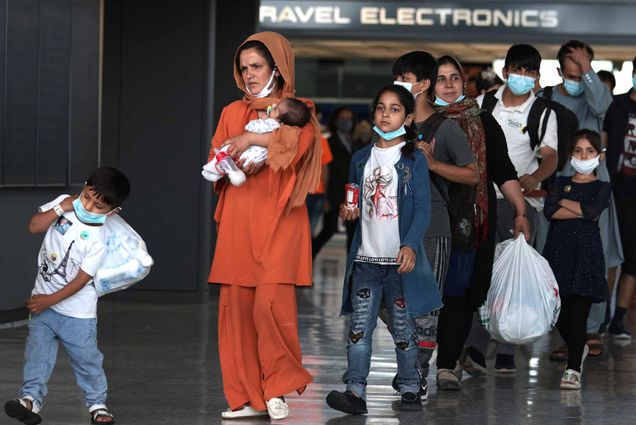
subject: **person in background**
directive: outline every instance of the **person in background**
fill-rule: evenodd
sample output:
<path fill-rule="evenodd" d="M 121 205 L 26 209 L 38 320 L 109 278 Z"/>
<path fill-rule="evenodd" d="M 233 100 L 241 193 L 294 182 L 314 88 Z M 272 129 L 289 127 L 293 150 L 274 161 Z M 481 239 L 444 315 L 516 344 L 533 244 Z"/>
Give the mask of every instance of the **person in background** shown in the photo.
<path fill-rule="evenodd" d="M 323 136 L 321 136 L 321 145 L 322 149 L 321 162 L 321 173 L 319 185 L 315 191 L 311 192 L 307 197 L 307 206 L 310 223 L 310 229 L 312 236 L 315 234 L 316 228 L 320 218 L 324 213 L 327 201 L 326 190 L 329 179 L 329 169 L 328 165 L 332 162 L 333 158 L 327 139 Z"/>
<path fill-rule="evenodd" d="M 352 155 L 359 147 L 359 143 L 353 136 L 356 124 L 353 111 L 347 107 L 340 107 L 333 111 L 329 120 L 328 129 L 331 135 L 327 141 L 332 155 L 332 161 L 327 165 L 329 178 L 326 187 L 326 204 L 324 210 L 322 229 L 317 236 L 312 239 L 312 257 L 315 258 L 324 246 L 338 230 L 338 206 L 343 202 L 348 175 L 348 170 Z M 347 249 L 349 249 L 355 228 L 352 223 L 345 223 L 347 234 Z"/>
<path fill-rule="evenodd" d="M 357 141 L 361 147 L 366 145 L 371 142 L 374 133 L 371 126 L 367 120 L 361 120 L 356 123 L 353 134 L 353 139 Z"/>
<path fill-rule="evenodd" d="M 592 68 L 594 52 L 590 45 L 577 40 L 571 40 L 561 46 L 557 54 L 559 65 L 558 71 L 564 82 L 554 87 L 545 87 L 538 95 L 561 104 L 573 112 L 577 117 L 580 129 L 588 129 L 601 134 L 605 114 L 613 100 L 611 92 Z M 599 220 L 605 258 L 605 264 L 608 269 L 608 281 L 614 281 L 616 269 L 623 261 L 623 255 L 615 204 L 611 196 L 609 208 L 603 210 Z M 589 357 L 598 357 L 604 353 L 604 344 L 599 334 L 605 331 L 606 303 L 598 303 L 591 307 L 588 322 Z M 607 182 L 611 179 L 603 158 L 597 172 L 600 180 Z M 552 360 L 565 360 L 567 356 L 567 347 L 563 346 L 551 354 Z M 566 163 L 560 175 L 572 175 L 573 171 L 569 163 Z"/>
<path fill-rule="evenodd" d="M 610 336 L 620 339 L 630 339 L 631 335 L 624 325 L 624 317 L 636 290 L 636 56 L 633 61 L 632 88 L 626 93 L 616 96 L 606 114 L 603 131 L 603 137 L 606 141 L 607 151 L 607 166 L 613 187 L 613 193 L 615 201 L 624 255 L 619 282 L 615 313 L 608 330 Z M 611 295 L 613 282 L 609 282 Z"/>
<path fill-rule="evenodd" d="M 469 212 L 478 211 L 466 217 L 471 223 L 470 239 L 463 240 L 467 232 L 461 232 L 461 240 L 452 237 L 450 265 L 444 288 L 443 300 L 444 306 L 441 310 L 437 337 L 438 351 L 437 364 L 438 370 L 454 370 L 470 331 L 474 311 L 485 301 L 490 285 L 494 255 L 497 223 L 497 199 L 494 186 L 495 183 L 520 219 L 514 221 L 514 238 L 521 232 L 526 238 L 530 238 L 530 225 L 526 215 L 526 204 L 519 184 L 514 166 L 510 160 L 505 136 L 500 126 L 491 114 L 480 109 L 475 99 L 464 97 L 464 71 L 458 60 L 450 56 L 443 56 L 437 60 L 439 64 L 435 92 L 436 98 L 449 105 L 436 107 L 437 111 L 457 122 L 468 138 L 469 145 L 476 159 L 480 180 L 476 187 L 450 183 L 449 202 L 453 205 L 461 205 L 462 199 L 470 200 L 465 203 Z M 479 351 L 472 349 L 473 363 L 464 362 L 464 368 L 474 376 L 486 373 L 486 361 Z M 459 382 L 449 381 L 439 389 L 450 390 L 459 389 Z"/>
<path fill-rule="evenodd" d="M 608 88 L 611 94 L 614 90 L 616 86 L 616 80 L 612 72 L 604 70 L 598 70 L 597 74 L 599 78 Z"/>
<path fill-rule="evenodd" d="M 504 84 L 503 80 L 491 69 L 483 70 L 476 76 L 475 82 L 475 86 L 477 91 L 480 95 L 490 91 L 496 90 Z"/>

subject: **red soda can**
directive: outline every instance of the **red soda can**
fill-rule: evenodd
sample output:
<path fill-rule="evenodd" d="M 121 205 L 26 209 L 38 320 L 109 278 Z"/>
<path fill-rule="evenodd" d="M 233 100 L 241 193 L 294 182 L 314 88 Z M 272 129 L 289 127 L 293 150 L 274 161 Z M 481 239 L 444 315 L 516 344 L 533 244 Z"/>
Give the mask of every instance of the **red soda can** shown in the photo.
<path fill-rule="evenodd" d="M 345 190 L 346 194 L 345 198 L 345 202 L 347 206 L 354 207 L 358 206 L 359 199 L 360 189 L 359 185 L 352 183 L 347 183 L 345 186 Z"/>

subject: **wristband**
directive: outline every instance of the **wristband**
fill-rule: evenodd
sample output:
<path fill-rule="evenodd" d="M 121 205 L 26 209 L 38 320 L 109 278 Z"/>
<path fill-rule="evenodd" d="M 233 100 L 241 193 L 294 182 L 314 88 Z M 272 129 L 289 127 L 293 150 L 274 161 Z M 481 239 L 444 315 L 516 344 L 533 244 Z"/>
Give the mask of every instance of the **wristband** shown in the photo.
<path fill-rule="evenodd" d="M 64 214 L 64 210 L 63 209 L 60 205 L 61 204 L 58 204 L 53 207 L 53 208 L 57 216 L 60 217 Z"/>
<path fill-rule="evenodd" d="M 515 219 L 519 217 L 526 217 L 527 219 L 527 215 L 525 214 L 520 214 L 516 215 L 512 218 Z"/>

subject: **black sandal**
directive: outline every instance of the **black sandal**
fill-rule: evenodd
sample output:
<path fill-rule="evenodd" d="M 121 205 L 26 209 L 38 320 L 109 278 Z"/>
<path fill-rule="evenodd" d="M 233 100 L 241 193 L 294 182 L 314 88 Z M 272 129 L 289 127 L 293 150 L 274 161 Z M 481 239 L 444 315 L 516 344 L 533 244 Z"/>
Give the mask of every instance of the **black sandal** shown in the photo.
<path fill-rule="evenodd" d="M 36 425 L 42 422 L 42 420 L 40 416 L 32 411 L 33 406 L 33 402 L 29 399 L 22 399 L 18 399 L 10 400 L 5 403 L 5 412 L 9 417 L 14 418 L 23 423 L 27 425 Z M 26 406 L 27 401 L 30 405 L 30 407 Z"/>
<path fill-rule="evenodd" d="M 114 416 L 109 412 L 107 407 L 102 405 L 93 409 L 93 410 L 89 411 L 91 418 L 91 424 L 108 424 L 110 425 L 115 424 Z M 112 419 L 109 421 L 98 421 L 97 418 L 107 418 L 105 417 Z"/>

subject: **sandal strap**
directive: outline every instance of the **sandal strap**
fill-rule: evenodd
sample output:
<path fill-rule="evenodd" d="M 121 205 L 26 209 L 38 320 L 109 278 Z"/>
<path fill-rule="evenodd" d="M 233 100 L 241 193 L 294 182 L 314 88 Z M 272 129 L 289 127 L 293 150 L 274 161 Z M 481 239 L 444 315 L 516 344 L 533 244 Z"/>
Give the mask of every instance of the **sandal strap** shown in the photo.
<path fill-rule="evenodd" d="M 108 409 L 106 405 L 104 404 L 92 404 L 88 409 L 91 414 L 95 411 L 98 410 L 104 410 L 108 411 Z"/>
<path fill-rule="evenodd" d="M 19 398 L 15 399 L 17 401 L 26 409 L 35 414 L 39 412 L 41 408 L 39 404 L 35 400 L 32 396 L 27 395 Z M 26 403 L 30 403 L 30 406 Z"/>
<path fill-rule="evenodd" d="M 106 405 L 102 404 L 94 404 L 96 405 L 92 405 L 89 409 L 89 412 L 94 421 L 98 418 L 96 417 L 104 416 L 111 417 L 109 418 L 114 418 L 113 414 L 110 413 Z"/>
<path fill-rule="evenodd" d="M 90 413 L 94 421 L 95 420 L 99 417 L 107 417 L 114 418 L 113 414 L 112 414 L 108 411 L 104 409 L 97 409 Z"/>

